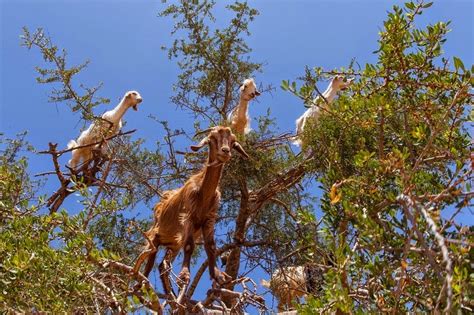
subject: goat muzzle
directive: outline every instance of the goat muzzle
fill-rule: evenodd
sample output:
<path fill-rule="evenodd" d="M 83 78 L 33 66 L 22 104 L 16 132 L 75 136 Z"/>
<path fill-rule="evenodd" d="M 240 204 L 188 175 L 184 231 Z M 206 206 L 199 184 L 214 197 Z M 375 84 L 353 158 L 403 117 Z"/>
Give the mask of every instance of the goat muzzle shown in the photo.
<path fill-rule="evenodd" d="M 231 155 L 230 150 L 229 152 L 225 152 L 219 153 L 217 154 L 217 158 L 219 162 L 224 163 L 228 162 L 231 158 Z"/>

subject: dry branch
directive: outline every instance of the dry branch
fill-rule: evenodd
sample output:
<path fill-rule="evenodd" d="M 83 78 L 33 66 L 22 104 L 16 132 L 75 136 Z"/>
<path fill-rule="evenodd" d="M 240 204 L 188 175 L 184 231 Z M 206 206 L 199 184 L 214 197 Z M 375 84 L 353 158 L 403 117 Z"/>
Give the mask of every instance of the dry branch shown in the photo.
<path fill-rule="evenodd" d="M 243 243 L 245 238 L 245 234 L 248 227 L 247 222 L 250 216 L 256 214 L 264 205 L 278 194 L 292 187 L 304 177 L 307 165 L 313 161 L 313 154 L 307 154 L 305 158 L 296 165 L 285 172 L 277 175 L 268 183 L 256 191 L 248 192 L 245 182 L 241 183 L 241 193 L 242 195 L 240 208 L 236 222 L 236 226 L 233 237 L 235 242 L 239 244 Z M 229 256 L 227 266 L 225 272 L 235 279 L 237 276 L 240 265 L 240 259 L 241 247 L 235 247 L 231 252 Z M 234 304 L 229 298 L 225 300 L 227 305 Z M 225 287 L 233 290 L 233 285 L 231 284 Z"/>
<path fill-rule="evenodd" d="M 66 198 L 76 190 L 75 186 L 77 182 L 87 187 L 92 186 L 103 186 L 107 184 L 105 181 L 107 174 L 103 174 L 102 179 L 97 179 L 96 177 L 97 173 L 101 171 L 101 167 L 105 161 L 101 156 L 96 156 L 94 153 L 94 158 L 93 160 L 83 164 L 74 174 L 68 174 L 68 177 L 61 171 L 58 159 L 61 155 L 70 151 L 85 147 L 88 147 L 97 145 L 102 146 L 107 141 L 117 137 L 130 134 L 136 131 L 136 129 L 125 132 L 121 132 L 97 142 L 65 150 L 57 151 L 57 144 L 49 143 L 49 150 L 38 152 L 41 154 L 49 154 L 51 155 L 55 171 L 42 174 L 56 174 L 59 180 L 61 187 L 56 192 L 51 195 L 47 201 L 47 206 L 50 207 L 50 213 L 56 212 Z M 112 159 L 109 159 L 109 163 L 111 163 Z M 69 187 L 70 183 L 74 186 Z"/>

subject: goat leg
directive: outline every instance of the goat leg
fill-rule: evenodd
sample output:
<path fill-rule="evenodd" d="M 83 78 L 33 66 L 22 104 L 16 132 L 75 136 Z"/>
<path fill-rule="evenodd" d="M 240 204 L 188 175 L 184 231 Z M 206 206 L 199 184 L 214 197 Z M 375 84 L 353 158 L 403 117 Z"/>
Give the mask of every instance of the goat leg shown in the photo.
<path fill-rule="evenodd" d="M 145 249 L 140 255 L 137 260 L 134 266 L 133 271 L 134 273 L 138 273 L 140 270 L 142 263 L 143 265 L 144 260 L 148 258 L 151 252 L 151 249 Z M 145 276 L 147 276 L 146 274 Z"/>
<path fill-rule="evenodd" d="M 157 234 L 153 227 L 146 232 L 142 232 L 145 237 L 147 241 L 145 248 L 139 256 L 134 266 L 133 271 L 134 273 L 138 273 L 144 261 L 148 258 L 146 266 L 144 272 L 145 277 L 149 277 L 148 276 L 154 264 L 159 244 L 159 239 Z"/>
<path fill-rule="evenodd" d="M 145 277 L 149 277 L 148 276 L 152 269 L 153 268 L 157 253 L 157 252 L 156 248 L 155 250 L 151 250 L 153 251 L 149 254 L 146 266 L 145 267 L 144 273 Z"/>
<path fill-rule="evenodd" d="M 140 270 L 140 268 L 143 263 L 145 259 L 148 259 L 147 262 L 143 275 L 147 278 L 154 264 L 157 253 L 157 251 L 156 247 L 154 248 L 148 248 L 143 251 L 138 258 L 133 269 L 133 273 L 138 273 Z M 141 281 L 135 285 L 134 290 L 136 291 L 140 289 L 142 285 Z"/>
<path fill-rule="evenodd" d="M 209 269 L 210 277 L 214 280 L 220 285 L 225 283 L 232 279 L 229 275 L 222 271 L 220 271 L 216 265 L 216 245 L 214 237 L 214 220 L 210 219 L 204 225 L 202 229 L 203 236 L 204 240 L 204 245 L 208 258 Z"/>
<path fill-rule="evenodd" d="M 191 228 L 188 228 L 187 230 L 184 249 L 184 255 L 182 267 L 180 274 L 179 272 L 178 281 L 178 285 L 181 287 L 189 283 L 190 279 L 190 270 L 189 272 L 191 258 L 195 245 L 194 241 L 193 232 Z"/>
<path fill-rule="evenodd" d="M 160 277 L 162 282 L 165 294 L 170 295 L 171 295 L 176 298 L 176 295 L 173 290 L 169 277 L 171 268 L 171 262 L 173 261 L 177 254 L 177 252 L 170 249 L 167 249 L 167 250 L 163 259 L 159 266 Z"/>

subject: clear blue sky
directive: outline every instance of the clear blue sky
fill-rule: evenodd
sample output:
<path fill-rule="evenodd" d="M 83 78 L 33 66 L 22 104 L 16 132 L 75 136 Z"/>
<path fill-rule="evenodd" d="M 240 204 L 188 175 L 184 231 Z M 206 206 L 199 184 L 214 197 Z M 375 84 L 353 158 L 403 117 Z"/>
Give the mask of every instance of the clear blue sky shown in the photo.
<path fill-rule="evenodd" d="M 90 58 L 91 64 L 80 77 L 81 82 L 91 86 L 101 81 L 105 84 L 99 95 L 111 98 L 112 104 L 97 109 L 98 115 L 116 104 L 125 91 L 136 88 L 145 98 L 138 112 L 131 111 L 126 114 L 127 129 L 139 128 L 134 137 L 145 138 L 149 147 L 162 140 L 164 133 L 158 124 L 146 117 L 151 114 L 162 120 L 169 120 L 172 127 L 190 130 L 190 117 L 175 109 L 169 100 L 177 73 L 175 62 L 168 59 L 160 47 L 169 44 L 172 21 L 156 17 L 164 6 L 161 1 L 73 0 L 0 0 L 1 68 L 0 87 L 0 131 L 11 137 L 24 130 L 29 130 L 28 140 L 38 149 L 45 149 L 50 141 L 65 147 L 68 140 L 78 137 L 80 126 L 77 115 L 73 115 L 65 105 L 47 103 L 47 94 L 51 87 L 39 85 L 35 82 L 35 66 L 43 63 L 39 51 L 29 51 L 19 45 L 22 26 L 26 26 L 33 30 L 37 27 L 44 27 L 57 45 L 68 50 L 70 62 L 76 64 Z M 281 131 L 294 131 L 294 120 L 304 111 L 303 105 L 295 98 L 278 88 L 282 79 L 293 79 L 302 74 L 305 65 L 332 68 L 347 65 L 353 57 L 361 64 L 376 61 L 372 53 L 377 47 L 378 33 L 387 12 L 396 1 L 369 1 L 261 0 L 248 2 L 261 12 L 250 28 L 252 34 L 247 43 L 253 48 L 252 59 L 265 63 L 264 72 L 256 75 L 257 83 L 275 85 L 276 91 L 259 96 L 258 103 L 251 104 L 250 115 L 255 117 L 270 108 Z M 437 1 L 419 20 L 419 25 L 450 20 L 452 31 L 444 48 L 447 57 L 458 56 L 469 66 L 473 64 L 474 1 L 467 0 Z M 30 169 L 33 174 L 51 170 L 52 166 L 49 156 L 30 155 Z M 52 178 L 45 188 L 45 193 L 50 194 L 57 186 L 56 178 Z M 222 10 L 216 13 L 217 23 L 223 23 L 228 15 Z M 71 196 L 66 205 L 73 203 L 75 197 Z M 219 8 L 230 1 L 219 1 Z"/>

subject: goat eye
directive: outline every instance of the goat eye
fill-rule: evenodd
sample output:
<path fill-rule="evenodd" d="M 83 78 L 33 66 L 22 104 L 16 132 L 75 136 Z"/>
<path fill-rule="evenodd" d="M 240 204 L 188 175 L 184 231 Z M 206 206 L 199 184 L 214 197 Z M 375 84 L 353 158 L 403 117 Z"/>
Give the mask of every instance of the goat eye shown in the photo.
<path fill-rule="evenodd" d="M 133 91 L 132 95 L 136 96 L 137 94 L 138 93 L 134 93 Z"/>

